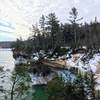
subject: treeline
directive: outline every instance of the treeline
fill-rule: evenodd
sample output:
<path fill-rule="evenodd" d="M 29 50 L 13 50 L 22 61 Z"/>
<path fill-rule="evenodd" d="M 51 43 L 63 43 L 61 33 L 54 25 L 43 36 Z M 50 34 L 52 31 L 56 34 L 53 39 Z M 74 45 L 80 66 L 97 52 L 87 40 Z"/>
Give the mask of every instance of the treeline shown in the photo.
<path fill-rule="evenodd" d="M 55 49 L 58 45 L 59 47 L 64 46 L 64 47 L 67 46 L 74 48 L 76 48 L 80 47 L 85 46 L 89 48 L 99 48 L 100 42 L 100 22 L 98 22 L 96 16 L 94 21 L 89 23 L 82 23 L 81 19 L 82 20 L 83 18 L 81 17 L 80 19 L 77 9 L 73 7 L 69 13 L 69 17 L 68 21 L 70 22 L 66 23 L 61 23 L 58 19 L 55 13 L 51 13 L 46 16 L 42 15 L 42 17 L 40 17 L 39 24 L 37 25 L 32 25 L 32 33 L 29 38 L 25 41 L 24 42 L 25 46 L 22 46 L 21 49 L 25 50 L 30 53 L 32 51 L 36 51 L 42 49 L 42 50 Z M 18 39 L 16 49 L 20 49 L 20 47 L 18 47 L 18 43 L 19 43 L 21 47 L 21 41 L 22 40 Z M 67 16 L 66 19 L 67 21 Z"/>

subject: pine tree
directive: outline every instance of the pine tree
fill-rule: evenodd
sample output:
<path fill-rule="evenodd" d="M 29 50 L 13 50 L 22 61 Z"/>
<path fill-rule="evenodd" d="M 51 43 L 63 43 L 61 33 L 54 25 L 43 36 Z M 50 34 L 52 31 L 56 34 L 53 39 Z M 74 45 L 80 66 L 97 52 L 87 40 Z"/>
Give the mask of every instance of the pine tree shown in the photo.
<path fill-rule="evenodd" d="M 56 37 L 59 32 L 59 22 L 55 14 L 56 13 L 50 13 L 47 17 L 47 24 L 46 22 L 47 27 L 47 31 L 49 34 L 51 38 L 51 48 L 55 49 L 53 48 L 55 48 L 57 44 L 56 43 L 57 39 L 56 41 Z"/>
<path fill-rule="evenodd" d="M 78 12 L 76 8 L 74 6 L 71 10 L 71 12 L 69 12 L 70 16 L 70 19 L 69 20 L 73 27 L 74 37 L 75 49 L 77 46 L 77 32 L 76 34 L 77 30 L 76 32 L 78 25 L 78 21 L 82 20 L 84 18 L 78 18 Z"/>

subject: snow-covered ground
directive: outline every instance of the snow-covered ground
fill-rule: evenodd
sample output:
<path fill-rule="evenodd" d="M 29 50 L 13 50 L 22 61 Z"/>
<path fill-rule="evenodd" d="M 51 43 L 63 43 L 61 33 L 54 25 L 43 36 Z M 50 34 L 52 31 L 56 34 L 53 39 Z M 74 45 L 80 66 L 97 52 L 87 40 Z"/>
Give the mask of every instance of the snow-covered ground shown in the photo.
<path fill-rule="evenodd" d="M 66 60 L 66 67 L 76 67 L 80 69 L 80 70 L 87 71 L 92 70 L 92 72 L 96 73 L 97 70 L 99 66 L 96 65 L 99 63 L 100 63 L 100 54 L 94 54 L 92 58 L 88 60 L 88 58 L 84 61 L 82 60 L 85 55 L 86 54 L 76 54 L 72 55 L 72 57 Z"/>
<path fill-rule="evenodd" d="M 93 55 L 90 59 L 89 56 L 90 55 L 82 54 L 75 54 L 71 55 L 71 58 L 67 59 L 66 62 L 66 67 L 70 67 L 68 68 L 73 67 L 75 67 L 79 69 L 79 70 L 84 72 L 85 71 L 92 71 L 95 75 L 96 79 L 97 77 L 96 81 L 98 84 L 97 86 L 96 84 L 96 89 L 100 89 L 100 54 L 98 53 L 94 54 Z"/>

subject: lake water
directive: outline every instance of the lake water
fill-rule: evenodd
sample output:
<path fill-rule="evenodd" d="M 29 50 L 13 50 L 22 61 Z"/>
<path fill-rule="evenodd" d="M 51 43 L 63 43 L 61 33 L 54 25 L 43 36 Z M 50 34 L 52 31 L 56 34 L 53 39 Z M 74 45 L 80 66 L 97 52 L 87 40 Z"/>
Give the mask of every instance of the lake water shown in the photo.
<path fill-rule="evenodd" d="M 14 63 L 13 52 L 12 53 L 11 49 L 0 49 L 0 66 L 3 66 L 4 68 L 4 70 L 9 69 L 12 71 L 14 67 Z"/>

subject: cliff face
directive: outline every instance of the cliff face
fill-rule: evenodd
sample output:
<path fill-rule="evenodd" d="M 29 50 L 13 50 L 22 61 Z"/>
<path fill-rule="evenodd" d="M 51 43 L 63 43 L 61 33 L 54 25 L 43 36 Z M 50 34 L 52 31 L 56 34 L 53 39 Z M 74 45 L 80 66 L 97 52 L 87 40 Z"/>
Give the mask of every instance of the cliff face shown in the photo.
<path fill-rule="evenodd" d="M 9 41 L 10 42 L 0 42 L 0 48 L 11 48 L 11 46 L 13 42 Z"/>

